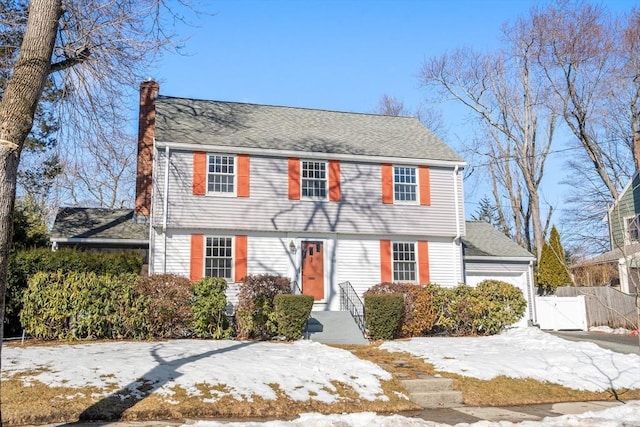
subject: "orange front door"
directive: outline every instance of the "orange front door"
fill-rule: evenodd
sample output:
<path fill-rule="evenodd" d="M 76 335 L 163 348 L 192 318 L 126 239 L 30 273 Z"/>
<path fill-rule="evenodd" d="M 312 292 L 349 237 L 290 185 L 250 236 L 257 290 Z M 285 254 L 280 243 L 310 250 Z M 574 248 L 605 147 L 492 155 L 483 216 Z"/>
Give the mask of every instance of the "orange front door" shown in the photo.
<path fill-rule="evenodd" d="M 324 299 L 324 266 L 323 257 L 324 253 L 323 246 L 323 242 L 319 241 L 303 241 L 301 245 L 302 251 L 302 294 L 314 296 L 314 300 L 320 300 Z"/>

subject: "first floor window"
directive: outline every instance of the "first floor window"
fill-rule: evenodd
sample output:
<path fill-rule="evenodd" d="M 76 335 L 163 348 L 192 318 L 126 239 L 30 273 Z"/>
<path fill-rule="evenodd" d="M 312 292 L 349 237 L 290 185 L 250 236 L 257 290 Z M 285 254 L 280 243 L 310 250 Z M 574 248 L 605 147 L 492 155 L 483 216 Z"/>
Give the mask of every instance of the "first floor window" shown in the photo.
<path fill-rule="evenodd" d="M 401 282 L 416 282 L 416 262 L 415 243 L 393 243 L 392 249 L 393 263 L 393 280 Z"/>
<path fill-rule="evenodd" d="M 406 201 L 413 202 L 417 201 L 417 176 L 415 167 L 394 166 L 394 197 L 395 201 Z"/>
<path fill-rule="evenodd" d="M 327 195 L 327 167 L 326 162 L 318 161 L 302 161 L 301 174 L 302 178 L 301 181 L 302 197 L 306 198 L 321 199 L 326 199 Z"/>
<path fill-rule="evenodd" d="M 206 237 L 205 254 L 205 276 L 210 277 L 221 277 L 232 281 L 233 250 L 231 237 Z"/>
<path fill-rule="evenodd" d="M 235 156 L 210 154 L 208 162 L 208 191 L 214 193 L 234 193 L 235 169 Z"/>

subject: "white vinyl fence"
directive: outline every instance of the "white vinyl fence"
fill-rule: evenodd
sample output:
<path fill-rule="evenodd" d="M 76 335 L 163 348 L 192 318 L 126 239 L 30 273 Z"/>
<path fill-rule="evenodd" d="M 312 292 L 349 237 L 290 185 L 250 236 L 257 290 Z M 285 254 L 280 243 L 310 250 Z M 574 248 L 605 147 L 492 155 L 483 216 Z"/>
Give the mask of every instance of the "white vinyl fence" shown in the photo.
<path fill-rule="evenodd" d="M 546 296 L 536 296 L 537 319 L 541 329 L 546 330 L 588 330 L 585 299 L 585 295 L 570 297 Z"/>

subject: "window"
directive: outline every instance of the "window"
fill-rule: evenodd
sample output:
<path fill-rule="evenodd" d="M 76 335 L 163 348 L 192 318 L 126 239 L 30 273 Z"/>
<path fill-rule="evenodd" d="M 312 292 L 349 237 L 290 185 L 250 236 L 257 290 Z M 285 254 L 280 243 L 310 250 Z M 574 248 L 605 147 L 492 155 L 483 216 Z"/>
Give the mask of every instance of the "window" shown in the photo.
<path fill-rule="evenodd" d="M 221 277 L 229 280 L 233 280 L 232 270 L 233 262 L 233 258 L 232 237 L 207 237 L 205 247 L 205 276 L 210 277 Z"/>
<path fill-rule="evenodd" d="M 302 161 L 302 177 L 301 181 L 302 197 L 306 198 L 321 199 L 326 199 L 327 193 L 327 167 L 326 162 L 316 161 Z"/>
<path fill-rule="evenodd" d="M 394 166 L 394 200 L 401 202 L 407 201 L 410 202 L 417 202 L 417 183 L 416 168 L 414 167 Z"/>
<path fill-rule="evenodd" d="M 208 158 L 208 192 L 219 193 L 234 194 L 235 172 L 235 157 L 228 155 L 218 155 L 210 154 Z"/>
<path fill-rule="evenodd" d="M 394 242 L 392 246 L 393 266 L 393 281 L 410 282 L 416 282 L 416 264 L 415 243 L 396 243 Z"/>
<path fill-rule="evenodd" d="M 640 226 L 640 215 L 635 215 L 637 216 L 629 217 L 625 218 L 625 235 L 627 244 L 640 241 L 640 234 L 639 230 Z"/>

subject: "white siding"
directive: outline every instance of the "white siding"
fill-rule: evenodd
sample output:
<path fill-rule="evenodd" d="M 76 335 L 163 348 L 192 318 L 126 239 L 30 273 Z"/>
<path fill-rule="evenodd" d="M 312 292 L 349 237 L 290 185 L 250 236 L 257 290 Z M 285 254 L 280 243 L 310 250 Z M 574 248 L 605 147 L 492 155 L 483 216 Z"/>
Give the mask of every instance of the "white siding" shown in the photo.
<path fill-rule="evenodd" d="M 361 298 L 366 290 L 375 285 L 381 282 L 380 261 L 380 245 L 379 240 L 362 240 L 345 238 L 338 241 L 336 253 L 337 263 L 336 271 L 337 285 L 348 280 Z"/>
<path fill-rule="evenodd" d="M 250 160 L 250 198 L 210 196 L 192 196 L 193 153 L 173 150 L 170 154 L 168 227 L 177 228 L 222 228 L 238 230 L 364 234 L 374 235 L 413 234 L 418 230 L 423 236 L 456 236 L 455 198 L 453 192 L 453 168 L 430 167 L 431 206 L 407 205 L 384 205 L 381 200 L 381 165 L 376 163 L 341 162 L 341 202 L 289 200 L 287 188 L 288 180 L 287 158 L 252 156 Z M 156 161 L 158 166 L 154 172 L 154 226 L 162 225 L 162 195 L 165 191 L 164 174 L 164 152 L 158 152 Z M 458 198 L 458 220 L 461 227 L 460 231 L 464 231 L 464 216 L 462 198 L 462 183 L 459 175 Z"/>
<path fill-rule="evenodd" d="M 153 273 L 157 274 L 168 273 L 176 274 L 188 277 L 190 276 L 190 235 L 186 234 L 176 234 L 172 232 L 168 232 L 166 238 L 166 267 L 165 269 L 164 248 L 165 238 L 163 234 L 154 230 L 155 249 L 153 252 L 153 260 L 149 260 L 153 265 Z"/>
<path fill-rule="evenodd" d="M 463 280 L 462 274 L 461 253 L 460 246 L 452 241 L 454 240 L 433 239 L 429 241 L 429 256 L 430 278 L 431 282 L 439 285 L 449 287 L 459 285 Z"/>
<path fill-rule="evenodd" d="M 248 253 L 247 254 L 247 273 L 251 275 L 258 274 L 272 274 L 284 276 L 289 276 L 292 259 L 288 247 L 288 241 L 284 238 L 260 236 L 254 236 L 252 235 L 247 238 Z"/>

